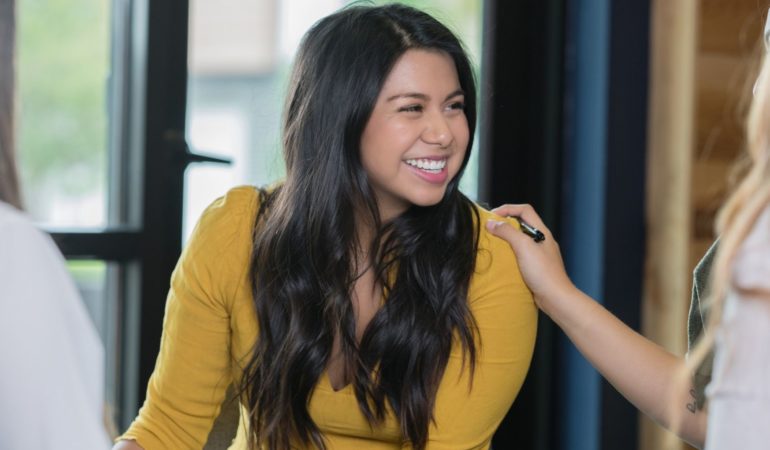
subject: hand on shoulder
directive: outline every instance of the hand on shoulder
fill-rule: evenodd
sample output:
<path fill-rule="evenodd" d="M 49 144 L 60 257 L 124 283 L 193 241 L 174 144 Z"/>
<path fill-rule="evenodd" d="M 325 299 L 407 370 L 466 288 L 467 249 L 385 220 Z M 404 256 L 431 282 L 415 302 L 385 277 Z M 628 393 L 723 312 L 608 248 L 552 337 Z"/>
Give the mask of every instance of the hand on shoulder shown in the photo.
<path fill-rule="evenodd" d="M 490 233 L 508 242 L 515 253 L 524 280 L 533 293 L 537 305 L 549 315 L 554 303 L 569 297 L 576 289 L 566 273 L 558 244 L 549 230 L 535 211 L 530 205 L 517 205 L 507 204 L 491 210 L 495 214 L 502 217 L 519 217 L 542 232 L 545 236 L 545 240 L 537 242 L 532 238 L 505 221 L 490 220 L 485 224 Z"/>

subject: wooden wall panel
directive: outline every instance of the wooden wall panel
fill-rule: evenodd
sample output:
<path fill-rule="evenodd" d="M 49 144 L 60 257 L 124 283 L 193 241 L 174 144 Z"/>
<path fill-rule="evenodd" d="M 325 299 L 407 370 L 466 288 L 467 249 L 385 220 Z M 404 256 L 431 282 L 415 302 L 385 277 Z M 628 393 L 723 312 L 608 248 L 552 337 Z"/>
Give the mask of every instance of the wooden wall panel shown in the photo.
<path fill-rule="evenodd" d="M 767 3 L 763 0 L 700 0 L 699 5 L 699 28 L 698 53 L 722 53 L 735 54 L 752 50 L 757 38 L 757 30 L 761 30 L 763 23 L 763 14 L 767 8 Z"/>
<path fill-rule="evenodd" d="M 707 241 L 714 240 L 713 220 L 729 189 L 727 179 L 734 162 L 744 149 L 744 119 L 747 106 L 751 98 L 752 79 L 762 48 L 760 44 L 768 2 L 761 0 L 702 0 L 699 11 L 696 79 L 695 140 L 693 152 L 692 203 L 693 226 L 691 238 L 695 247 L 702 248 Z M 693 265 L 698 261 L 697 251 L 693 251 Z"/>
<path fill-rule="evenodd" d="M 747 62 L 745 57 L 722 53 L 698 53 L 696 57 L 696 97 L 695 142 L 694 154 L 697 159 L 721 160 L 732 161 L 743 144 L 743 106 L 750 98 L 751 85 L 748 81 L 751 64 Z"/>

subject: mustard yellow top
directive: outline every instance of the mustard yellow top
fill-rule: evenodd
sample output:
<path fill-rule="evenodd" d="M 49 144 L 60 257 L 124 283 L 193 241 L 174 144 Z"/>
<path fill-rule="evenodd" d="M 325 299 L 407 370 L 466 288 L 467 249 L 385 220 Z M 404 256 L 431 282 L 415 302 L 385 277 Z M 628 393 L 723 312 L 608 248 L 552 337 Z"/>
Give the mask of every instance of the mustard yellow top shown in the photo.
<path fill-rule="evenodd" d="M 145 450 L 202 448 L 223 403 L 226 387 L 242 376 L 240 361 L 247 361 L 257 336 L 257 327 L 249 279 L 249 262 L 258 197 L 254 187 L 239 187 L 232 190 L 209 206 L 200 219 L 174 271 L 167 300 L 160 351 L 143 406 L 130 428 L 120 439 L 135 439 Z M 473 385 L 469 387 L 469 370 L 462 368 L 462 353 L 459 347 L 453 349 L 437 393 L 434 415 L 436 420 L 429 430 L 428 449 L 487 449 L 493 434 L 517 395 L 529 366 L 535 341 L 537 313 L 531 294 L 521 277 L 514 254 L 507 243 L 490 235 L 482 225 L 495 215 L 479 207 L 482 223 L 476 267 L 469 289 L 470 309 L 478 325 L 481 339 Z M 372 429 L 360 412 L 351 385 L 335 392 L 325 374 L 319 381 L 309 403 L 310 415 L 325 437 L 328 449 L 402 449 L 397 421 L 391 412 L 383 426 Z M 246 449 L 242 424 L 231 448 Z"/>

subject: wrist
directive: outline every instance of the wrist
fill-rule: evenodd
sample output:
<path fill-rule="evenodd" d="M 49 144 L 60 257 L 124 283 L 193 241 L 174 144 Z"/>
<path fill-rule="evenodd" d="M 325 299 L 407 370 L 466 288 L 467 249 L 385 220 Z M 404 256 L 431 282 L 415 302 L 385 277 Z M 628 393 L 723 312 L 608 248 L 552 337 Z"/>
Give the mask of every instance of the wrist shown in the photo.
<path fill-rule="evenodd" d="M 598 304 L 570 282 L 564 284 L 548 301 L 541 301 L 539 305 L 542 311 L 558 324 L 561 328 L 578 326 L 590 317 L 590 310 Z"/>

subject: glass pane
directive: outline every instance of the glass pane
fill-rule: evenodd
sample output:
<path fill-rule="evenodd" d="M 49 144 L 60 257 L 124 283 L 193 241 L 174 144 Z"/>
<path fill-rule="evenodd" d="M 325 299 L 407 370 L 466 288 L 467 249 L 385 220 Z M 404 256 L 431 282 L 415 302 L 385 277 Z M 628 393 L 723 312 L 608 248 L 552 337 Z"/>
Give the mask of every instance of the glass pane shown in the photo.
<path fill-rule="evenodd" d="M 184 235 L 188 235 L 203 209 L 215 198 L 231 187 L 241 184 L 265 185 L 284 176 L 280 151 L 280 120 L 288 68 L 302 34 L 315 21 L 344 5 L 344 0 L 228 0 L 216 2 L 192 0 L 190 6 L 189 76 L 188 109 L 188 139 L 194 151 L 227 156 L 233 160 L 232 166 L 217 166 L 209 164 L 193 165 L 187 170 L 185 204 Z"/>
<path fill-rule="evenodd" d="M 67 262 L 67 266 L 78 288 L 85 305 L 102 341 L 105 351 L 105 402 L 113 416 L 119 410 L 118 399 L 119 398 L 117 385 L 118 379 L 119 351 L 117 347 L 119 326 L 118 317 L 119 312 L 117 295 L 111 295 L 114 291 L 110 285 L 114 283 L 114 277 L 110 274 L 120 268 L 115 264 L 97 260 L 72 260 Z"/>
<path fill-rule="evenodd" d="M 107 311 L 105 297 L 106 288 L 105 285 L 106 279 L 107 265 L 104 261 L 88 260 L 72 260 L 67 262 L 68 268 L 79 289 L 82 298 L 101 337 L 104 343 L 109 325 L 107 322 Z"/>
<path fill-rule="evenodd" d="M 19 95 L 18 146 L 25 207 L 34 218 L 48 226 L 65 227 L 105 226 L 106 220 L 106 192 L 108 115 L 107 83 L 110 64 L 110 1 L 100 0 L 18 0 L 18 81 Z"/>
<path fill-rule="evenodd" d="M 205 206 L 232 186 L 243 184 L 266 185 L 283 177 L 280 147 L 280 120 L 288 70 L 301 37 L 314 22 L 349 3 L 345 0 L 225 0 L 216 2 L 190 0 L 189 78 L 188 89 L 188 139 L 194 151 L 232 157 L 232 166 L 204 164 L 192 166 L 187 170 L 185 204 L 184 235 L 187 236 Z M 435 15 L 461 36 L 477 65 L 481 54 L 482 0 L 435 0 L 406 2 Z M 463 180 L 462 189 L 472 198 L 476 198 L 478 169 L 476 150 Z"/>

